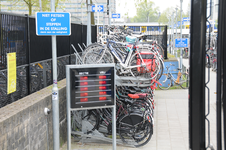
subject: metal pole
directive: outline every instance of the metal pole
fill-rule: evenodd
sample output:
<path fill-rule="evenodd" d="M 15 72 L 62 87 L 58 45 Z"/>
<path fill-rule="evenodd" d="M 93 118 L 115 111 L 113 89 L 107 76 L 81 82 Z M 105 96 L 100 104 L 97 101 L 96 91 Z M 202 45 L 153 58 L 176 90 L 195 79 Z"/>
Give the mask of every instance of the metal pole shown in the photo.
<path fill-rule="evenodd" d="M 218 21 L 218 30 L 217 56 L 217 94 L 216 105 L 217 109 L 216 112 L 216 120 L 217 142 L 216 147 L 217 145 L 217 150 L 222 150 L 222 143 L 224 143 L 224 145 L 223 149 L 225 149 L 226 148 L 225 143 L 226 138 L 225 137 L 226 136 L 225 131 L 225 124 L 226 126 L 225 119 L 225 95 L 225 59 L 223 59 L 225 56 L 226 45 L 224 41 L 225 41 L 226 34 L 225 30 L 226 26 L 225 21 L 226 23 L 226 12 L 225 10 L 226 4 L 225 0 L 219 0 Z M 223 133 L 222 130 L 222 100 L 223 102 Z M 222 138 L 222 133 L 224 137 L 225 138 Z M 223 76 L 223 81 L 222 78 L 222 74 Z"/>
<path fill-rule="evenodd" d="M 99 24 L 99 12 L 97 12 L 98 14 L 97 13 L 98 17 L 98 26 Z"/>
<path fill-rule="evenodd" d="M 103 12 L 103 34 L 105 34 L 105 12 Z"/>
<path fill-rule="evenodd" d="M 40 9 L 40 13 L 42 10 L 42 2 L 43 1 L 39 0 Z"/>
<path fill-rule="evenodd" d="M 171 19 L 171 55 L 172 53 L 172 49 L 173 51 L 172 47 L 172 43 L 173 39 L 172 40 L 172 35 L 173 31 L 172 33 L 173 28 L 172 17 Z"/>
<path fill-rule="evenodd" d="M 191 43 L 191 54 L 189 60 L 190 67 L 189 70 L 190 81 L 189 92 L 189 150 L 206 150 L 206 122 L 205 117 L 206 113 L 205 111 L 206 103 L 205 105 L 206 97 L 205 89 L 206 81 L 205 65 L 206 53 L 205 55 L 206 49 L 206 35 L 205 37 L 206 29 L 206 0 L 191 0 Z"/>
<path fill-rule="evenodd" d="M 91 44 L 91 13 L 90 0 L 88 0 L 88 8 L 87 6 L 88 10 L 87 9 L 88 12 L 87 25 L 87 46 Z"/>
<path fill-rule="evenodd" d="M 173 20 L 173 55 L 175 55 L 174 40 L 174 11 L 172 16 Z"/>
<path fill-rule="evenodd" d="M 188 40 L 189 43 L 188 48 L 188 59 L 190 56 L 190 37 L 191 25 L 190 27 L 191 21 L 191 6 L 190 4 L 189 17 L 190 22 L 189 27 L 189 33 L 188 38 L 189 42 Z"/>
<path fill-rule="evenodd" d="M 116 112 L 115 108 L 116 110 L 115 104 L 112 109 L 112 114 L 113 112 L 112 119 L 112 141 L 113 139 L 112 143 L 114 144 L 112 144 L 113 148 L 112 146 L 113 150 L 116 150 Z"/>
<path fill-rule="evenodd" d="M 109 0 L 109 6 L 108 4 L 109 14 L 109 26 L 111 26 L 111 0 Z"/>
<path fill-rule="evenodd" d="M 168 31 L 168 51 L 170 54 L 170 34 Z M 168 24 L 169 26 L 169 30 L 170 32 L 170 19 Z"/>
<path fill-rule="evenodd" d="M 66 67 L 66 84 L 67 100 L 67 150 L 71 150 L 71 113 L 70 108 L 71 110 L 70 98 L 71 97 L 70 93 L 71 95 L 70 90 L 70 79 L 69 81 L 70 75 L 70 70 L 68 64 Z"/>
<path fill-rule="evenodd" d="M 59 140 L 59 93 L 57 85 L 57 54 L 56 39 L 56 35 L 53 35 L 52 38 L 52 50 L 53 70 L 53 80 L 52 97 L 52 105 L 53 129 L 53 149 L 55 150 L 59 150 L 60 141 Z M 55 0 L 51 0 L 51 12 L 55 12 Z"/>
<path fill-rule="evenodd" d="M 181 20 L 180 24 L 181 24 L 180 28 L 181 38 L 180 36 L 182 42 L 182 6 L 183 0 L 180 0 L 181 4 L 180 2 L 180 16 Z M 182 59 L 183 51 L 181 47 L 180 52 L 180 69 L 182 69 L 182 62 L 183 64 Z"/>
<path fill-rule="evenodd" d="M 176 8 L 176 39 L 177 37 L 177 29 L 178 25 L 177 18 L 177 12 L 178 8 Z M 177 47 L 176 49 L 176 59 L 177 57 Z"/>

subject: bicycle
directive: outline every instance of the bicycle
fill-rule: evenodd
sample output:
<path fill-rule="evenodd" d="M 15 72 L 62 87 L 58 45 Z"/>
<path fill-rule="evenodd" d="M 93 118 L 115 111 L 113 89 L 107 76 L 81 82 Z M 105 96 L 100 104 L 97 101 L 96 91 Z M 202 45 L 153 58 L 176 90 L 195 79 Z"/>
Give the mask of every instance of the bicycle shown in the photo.
<path fill-rule="evenodd" d="M 152 55 L 152 60 L 156 60 L 151 63 L 149 63 L 145 62 L 141 55 L 140 50 L 133 49 L 135 44 L 131 45 L 128 45 L 124 43 L 107 40 L 107 46 L 100 46 L 89 49 L 84 55 L 83 58 L 83 63 L 86 64 L 110 63 L 114 63 L 116 60 L 118 67 L 118 74 L 123 75 L 127 75 L 136 77 L 141 76 L 150 80 L 155 79 L 158 74 L 160 70 L 160 66 L 161 62 L 158 56 L 153 52 L 149 51 L 150 55 Z M 120 44 L 127 45 L 127 48 L 126 55 L 120 50 L 113 47 L 113 44 Z"/>
<path fill-rule="evenodd" d="M 175 66 L 172 64 L 170 64 L 170 66 L 166 66 L 167 72 L 168 73 L 163 74 L 160 80 L 159 81 L 162 85 L 159 84 L 158 87 L 163 90 L 166 90 L 170 88 L 173 84 L 174 83 L 180 86 L 181 88 L 186 89 L 189 87 L 189 76 L 188 71 L 184 73 L 181 72 L 181 69 L 178 68 L 179 72 L 177 74 L 175 73 L 171 73 L 169 69 L 170 67 L 171 66 Z"/>

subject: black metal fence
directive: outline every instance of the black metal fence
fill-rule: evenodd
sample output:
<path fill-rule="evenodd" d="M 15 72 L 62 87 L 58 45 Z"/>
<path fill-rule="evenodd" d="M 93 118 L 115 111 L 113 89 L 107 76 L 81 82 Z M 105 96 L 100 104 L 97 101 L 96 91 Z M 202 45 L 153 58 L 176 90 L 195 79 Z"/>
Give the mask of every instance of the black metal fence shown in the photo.
<path fill-rule="evenodd" d="M 52 84 L 52 53 L 51 36 L 37 36 L 36 33 L 35 18 L 30 17 L 26 15 L 14 15 L 7 13 L 1 13 L 0 16 L 0 82 L 0 108 L 19 99 L 23 97 L 39 90 L 51 84 Z M 75 62 L 75 58 L 73 52 L 71 48 L 72 43 L 79 51 L 78 44 L 79 44 L 84 48 L 83 42 L 86 45 L 86 37 L 87 29 L 86 25 L 75 24 L 71 23 L 71 36 L 57 36 L 57 55 L 58 59 L 57 64 L 58 74 L 57 72 L 58 81 L 65 78 L 66 75 L 65 70 L 65 65 Z M 17 74 L 17 82 L 16 91 L 11 94 L 7 94 L 7 54 L 12 52 L 16 52 Z M 92 26 L 92 42 L 97 42 L 97 30 L 96 26 Z"/>

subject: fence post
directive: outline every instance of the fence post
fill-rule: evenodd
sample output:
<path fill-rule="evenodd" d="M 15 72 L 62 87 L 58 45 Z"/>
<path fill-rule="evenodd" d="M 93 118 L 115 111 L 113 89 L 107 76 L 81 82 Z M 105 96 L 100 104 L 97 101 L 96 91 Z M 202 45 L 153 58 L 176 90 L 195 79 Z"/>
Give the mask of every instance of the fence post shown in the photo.
<path fill-rule="evenodd" d="M 226 12 L 225 10 L 226 4 L 225 0 L 219 0 L 218 20 L 218 36 L 217 55 L 217 98 L 216 102 L 217 106 L 217 110 L 216 114 L 217 114 L 216 119 L 217 141 L 217 150 L 222 150 L 222 113 L 222 107 L 221 109 L 222 102 L 223 100 L 223 113 L 224 133 L 224 142 L 225 144 L 226 142 L 226 133 L 225 135 L 226 129 L 225 130 L 226 125 L 226 109 L 225 111 L 226 105 L 226 100 L 225 102 L 226 94 L 225 95 L 226 87 L 225 83 L 226 77 L 226 68 L 225 70 L 226 63 L 225 59 L 223 59 L 226 55 L 225 49 L 226 49 L 225 39 L 226 33 L 225 29 L 226 27 L 225 20 L 226 22 Z M 224 143 L 224 150 L 226 147 L 226 146 Z M 222 96 L 223 94 L 223 98 Z"/>
<path fill-rule="evenodd" d="M 26 55 L 27 59 L 27 63 L 28 65 L 26 73 L 27 81 L 27 85 L 28 95 L 31 94 L 30 87 L 31 89 L 30 84 L 30 79 L 31 81 L 30 74 L 30 35 L 29 20 L 29 15 L 26 14 L 25 17 L 26 15 L 27 23 L 27 29 L 26 27 L 27 35 L 27 53 L 26 51 L 27 57 Z"/>
<path fill-rule="evenodd" d="M 205 150 L 206 141 L 205 130 L 205 60 L 206 56 L 205 51 L 206 37 L 205 32 L 206 34 L 206 8 L 207 2 L 204 0 L 199 1 L 195 0 L 191 0 L 191 39 L 190 43 L 191 47 L 190 64 L 190 76 L 189 99 L 189 148 L 192 150 Z"/>
<path fill-rule="evenodd" d="M 168 59 L 167 54 L 167 36 L 168 38 L 167 33 L 167 24 L 165 27 L 164 34 L 163 39 L 164 37 L 164 59 Z"/>

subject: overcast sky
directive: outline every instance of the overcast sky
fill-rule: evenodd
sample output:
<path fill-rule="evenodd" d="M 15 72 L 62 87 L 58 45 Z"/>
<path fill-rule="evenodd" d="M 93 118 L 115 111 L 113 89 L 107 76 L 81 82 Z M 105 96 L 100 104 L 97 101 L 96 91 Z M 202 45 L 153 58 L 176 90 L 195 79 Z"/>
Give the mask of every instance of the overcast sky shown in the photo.
<path fill-rule="evenodd" d="M 136 11 L 135 7 L 134 0 L 116 0 L 116 13 L 121 13 L 121 15 L 123 15 L 128 12 L 129 17 L 132 17 L 136 15 Z M 150 0 L 152 1 L 156 4 L 155 5 L 159 7 L 160 12 L 161 12 L 167 8 L 170 7 L 176 7 L 176 6 L 180 7 L 180 0 Z M 183 0 L 183 3 L 182 8 L 184 11 L 185 13 L 188 9 L 188 2 L 189 4 L 191 0 Z"/>

